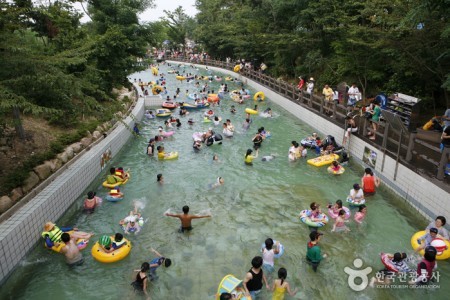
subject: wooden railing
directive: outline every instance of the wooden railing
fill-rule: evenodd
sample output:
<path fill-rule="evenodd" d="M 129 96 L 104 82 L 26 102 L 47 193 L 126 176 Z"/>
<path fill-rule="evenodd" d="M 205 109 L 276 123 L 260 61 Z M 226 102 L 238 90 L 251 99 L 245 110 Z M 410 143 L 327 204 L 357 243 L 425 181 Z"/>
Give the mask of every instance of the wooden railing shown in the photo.
<path fill-rule="evenodd" d="M 416 133 L 391 128 L 388 123 L 381 122 L 376 133 L 376 140 L 371 140 L 366 137 L 370 125 L 367 119 L 360 114 L 361 117 L 355 118 L 358 125 L 358 132 L 355 134 L 380 150 L 385 155 L 389 155 L 397 161 L 397 165 L 400 162 L 415 172 L 433 179 L 439 179 L 435 182 L 441 187 L 450 192 L 450 181 L 449 177 L 445 178 L 444 173 L 445 168 L 450 156 L 450 148 L 446 148 L 441 152 L 438 145 L 433 145 L 425 141 L 416 139 Z M 326 115 L 325 99 L 322 95 L 316 94 L 309 94 L 290 83 L 272 77 L 255 70 L 245 68 L 240 70 L 239 74 L 249 79 L 253 80 L 292 101 L 323 117 L 328 118 L 332 122 L 344 129 L 346 125 L 345 117 L 350 113 L 361 113 L 361 108 L 354 110 L 341 104 L 338 104 L 333 101 L 331 108 L 333 112 L 331 116 Z M 170 57 L 171 60 L 192 64 L 199 64 L 217 67 L 229 70 L 233 70 L 235 64 L 222 61 L 212 60 L 198 60 L 192 61 L 188 59 L 177 57 Z M 384 159 L 382 159 L 382 172 L 384 165 Z"/>

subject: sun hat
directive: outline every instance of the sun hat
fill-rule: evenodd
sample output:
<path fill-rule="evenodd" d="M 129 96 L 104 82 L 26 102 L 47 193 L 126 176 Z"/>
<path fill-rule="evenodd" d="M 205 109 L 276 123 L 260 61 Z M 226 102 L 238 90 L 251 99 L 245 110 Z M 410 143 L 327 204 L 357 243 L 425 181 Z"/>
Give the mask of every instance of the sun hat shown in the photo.
<path fill-rule="evenodd" d="M 44 230 L 46 231 L 50 231 L 54 228 L 55 224 L 51 222 L 47 222 L 44 226 Z"/>

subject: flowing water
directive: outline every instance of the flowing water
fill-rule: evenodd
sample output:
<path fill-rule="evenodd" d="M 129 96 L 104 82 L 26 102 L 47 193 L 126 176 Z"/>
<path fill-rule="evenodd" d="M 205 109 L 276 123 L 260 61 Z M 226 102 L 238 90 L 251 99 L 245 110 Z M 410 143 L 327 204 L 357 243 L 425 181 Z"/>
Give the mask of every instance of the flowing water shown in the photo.
<path fill-rule="evenodd" d="M 321 203 L 323 210 L 328 203 L 340 199 L 345 200 L 353 184 L 359 181 L 364 169 L 355 163 L 350 165 L 342 176 L 329 175 L 324 167 L 319 168 L 308 165 L 304 159 L 293 163 L 288 162 L 287 153 L 292 140 L 299 141 L 313 132 L 314 124 L 305 124 L 269 100 L 258 104 L 260 110 L 271 107 L 275 115 L 271 119 L 252 116 L 253 121 L 248 132 L 242 129 L 245 107 L 254 107 L 252 99 L 242 106 L 226 98 L 213 110 L 224 119 L 230 118 L 237 131 L 232 139 L 225 138 L 222 145 L 206 146 L 197 154 L 192 147 L 192 133 L 207 130 L 213 123 L 203 123 L 202 111 L 192 111 L 187 117 L 181 117 L 182 126 L 173 136 L 163 141 L 166 151 L 179 151 L 179 159 L 170 161 L 159 161 L 146 155 L 146 142 L 157 133 L 157 127 L 163 124 L 163 118 L 141 123 L 142 137 L 132 139 L 125 149 L 113 159 L 111 165 L 124 167 L 131 170 L 132 178 L 122 190 L 125 194 L 124 200 L 117 203 L 106 202 L 93 214 L 87 215 L 80 212 L 84 196 L 89 189 L 96 191 L 98 196 L 105 197 L 106 191 L 101 184 L 108 168 L 94 181 L 87 191 L 80 191 L 80 198 L 57 224 L 64 225 L 76 225 L 80 230 L 96 232 L 96 237 L 122 231 L 117 222 L 128 214 L 135 199 L 143 203 L 142 214 L 147 221 L 139 235 L 128 236 L 133 246 L 130 256 L 114 264 L 102 264 L 91 258 L 90 249 L 96 239 L 83 252 L 86 261 L 82 266 L 73 268 L 66 266 L 63 256 L 47 250 L 40 243 L 24 260 L 0 290 L 0 299 L 99 299 L 131 299 L 144 297 L 134 293 L 130 285 L 140 264 L 153 258 L 151 246 L 173 261 L 171 268 L 160 267 L 157 271 L 159 278 L 149 284 L 148 292 L 153 299 L 212 299 L 223 276 L 231 274 L 243 279 L 253 257 L 260 254 L 261 243 L 269 236 L 281 242 L 285 248 L 285 254 L 275 262 L 275 269 L 286 266 L 291 286 L 300 288 L 298 294 L 290 299 L 447 299 L 450 289 L 448 283 L 450 268 L 448 262 L 439 262 L 439 288 L 431 290 L 405 288 L 387 289 L 368 287 L 359 293 L 350 289 L 344 267 L 358 269 L 352 265 L 355 258 L 361 258 L 365 264 L 360 268 L 372 267 L 370 277 L 383 268 L 379 256 L 380 252 L 412 252 L 410 241 L 412 234 L 426 227 L 426 221 L 401 199 L 385 188 L 380 188 L 376 195 L 368 199 L 368 214 L 362 227 L 350 222 L 351 233 L 331 233 L 332 222 L 320 229 L 325 233 L 321 241 L 322 251 L 328 254 L 315 274 L 305 262 L 306 245 L 310 229 L 298 219 L 298 213 L 314 201 Z M 178 233 L 179 219 L 164 216 L 165 211 L 180 212 L 183 205 L 189 205 L 192 213 L 212 212 L 212 217 L 193 221 L 194 230 L 186 234 Z M 252 147 L 251 138 L 261 125 L 273 134 L 265 141 L 253 166 L 244 165 L 243 159 L 247 149 Z M 185 91 L 194 92 L 194 83 L 176 81 L 174 75 L 167 74 L 167 85 L 171 97 L 177 86 L 182 90 L 181 100 L 186 100 Z M 149 71 L 129 76 L 147 81 L 156 79 Z M 225 185 L 213 189 L 209 188 L 218 176 L 224 177 Z M 269 162 L 260 161 L 262 155 L 276 154 L 276 158 Z M 157 173 L 162 173 L 165 179 L 163 187 L 156 183 Z M 271 299 L 271 293 L 264 290 L 258 299 Z M 239 111 L 233 116 L 229 109 L 233 103 Z M 227 82 L 232 90 L 239 87 L 236 83 Z M 197 122 L 189 127 L 187 121 L 191 117 Z M 187 72 L 207 73 L 186 67 Z M 219 82 L 211 82 L 212 87 L 217 91 Z M 219 161 L 212 161 L 213 154 L 219 155 Z M 169 67 L 162 65 L 161 70 L 166 74 Z M 314 151 L 309 151 L 308 158 L 315 157 Z M 273 273 L 269 275 L 270 282 L 277 275 Z M 221 132 L 221 126 L 215 130 Z"/>

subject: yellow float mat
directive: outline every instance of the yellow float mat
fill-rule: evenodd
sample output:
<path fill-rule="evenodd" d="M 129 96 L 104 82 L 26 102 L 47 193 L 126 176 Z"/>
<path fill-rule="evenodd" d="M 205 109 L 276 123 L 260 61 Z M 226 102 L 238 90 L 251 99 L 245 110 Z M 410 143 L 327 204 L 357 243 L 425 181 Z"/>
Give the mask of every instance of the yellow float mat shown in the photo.
<path fill-rule="evenodd" d="M 182 76 L 176 76 L 176 79 L 181 81 L 186 80 L 186 77 Z"/>
<path fill-rule="evenodd" d="M 127 183 L 131 176 L 132 175 L 128 172 L 126 172 L 126 179 L 122 181 L 117 182 L 113 184 L 109 184 L 106 180 L 102 183 L 102 186 L 106 188 L 112 189 L 118 186 L 123 185 Z"/>
<path fill-rule="evenodd" d="M 411 244 L 413 249 L 415 250 L 421 246 L 417 241 L 418 239 L 427 233 L 428 232 L 424 230 L 422 231 L 417 232 L 412 236 L 411 240 Z M 445 260 L 449 258 L 450 258 L 450 242 L 444 238 L 442 238 L 443 239 L 448 249 L 444 251 L 440 254 L 436 255 L 436 260 Z M 424 249 L 423 249 L 418 253 L 423 256 L 424 254 Z M 426 241 L 420 241 L 423 243 Z"/>
<path fill-rule="evenodd" d="M 105 253 L 101 248 L 97 240 L 97 242 L 96 242 L 92 248 L 91 253 L 94 258 L 98 261 L 104 263 L 111 263 L 124 259 L 130 253 L 131 249 L 132 246 L 130 241 L 124 238 L 122 239 L 126 241 L 126 245 L 124 245 L 118 249 L 110 253 Z M 114 236 L 111 236 L 111 240 L 114 241 Z"/>
<path fill-rule="evenodd" d="M 330 164 L 335 160 L 339 159 L 339 155 L 335 154 L 330 154 L 328 155 L 320 156 L 313 159 L 311 159 L 307 160 L 307 163 L 314 166 L 318 167 Z"/>
<path fill-rule="evenodd" d="M 237 292 L 237 297 L 232 299 L 248 300 L 252 300 L 250 296 L 245 296 L 243 292 L 243 290 L 238 292 L 237 289 L 241 289 L 239 287 L 242 283 L 242 281 L 238 279 L 233 275 L 230 274 L 225 276 L 219 284 L 216 296 L 216 300 L 219 300 L 222 293 L 233 293 Z"/>

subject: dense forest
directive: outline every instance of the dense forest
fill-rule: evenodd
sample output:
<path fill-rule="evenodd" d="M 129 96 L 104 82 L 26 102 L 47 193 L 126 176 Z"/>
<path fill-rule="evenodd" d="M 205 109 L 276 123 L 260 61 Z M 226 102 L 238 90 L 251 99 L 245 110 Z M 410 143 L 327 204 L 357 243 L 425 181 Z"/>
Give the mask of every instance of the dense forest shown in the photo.
<path fill-rule="evenodd" d="M 449 23 L 450 7 L 448 0 L 323 0 L 319 1 L 299 0 L 196 0 L 198 14 L 194 17 L 188 17 L 180 6 L 175 11 L 165 11 L 166 17 L 154 22 L 140 22 L 139 14 L 154 7 L 154 0 L 64 0 L 60 1 L 0 0 L 0 53 L 0 139 L 9 128 L 15 128 L 18 135 L 25 138 L 20 122 L 22 115 L 38 115 L 54 126 L 66 128 L 85 128 L 86 122 L 108 120 L 119 107 L 112 90 L 128 85 L 127 75 L 144 68 L 150 63 L 153 50 L 162 48 L 189 53 L 206 51 L 210 57 L 218 59 L 245 59 L 257 65 L 264 62 L 270 75 L 293 81 L 299 76 L 314 77 L 319 87 L 325 84 L 335 85 L 341 82 L 355 83 L 368 95 L 374 95 L 380 91 L 405 93 L 423 99 L 430 112 L 441 114 L 444 107 L 450 107 L 450 27 Z M 137 58 L 144 58 L 144 64 L 137 64 Z M 83 15 L 89 20 L 84 23 L 79 22 Z M 188 48 L 190 40 L 194 42 L 195 48 Z M 75 9 L 75 4 L 83 10 Z"/>

